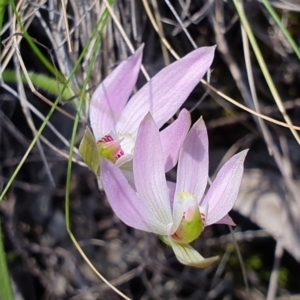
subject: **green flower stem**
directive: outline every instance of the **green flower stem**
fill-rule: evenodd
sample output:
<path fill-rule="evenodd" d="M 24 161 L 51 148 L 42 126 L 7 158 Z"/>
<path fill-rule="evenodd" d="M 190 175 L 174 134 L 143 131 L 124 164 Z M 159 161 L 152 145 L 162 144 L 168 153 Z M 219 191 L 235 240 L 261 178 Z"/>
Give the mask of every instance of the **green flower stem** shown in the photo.
<path fill-rule="evenodd" d="M 68 163 L 65 204 L 66 224 L 67 230 L 72 241 L 76 248 L 87 263 L 97 275 L 102 280 L 124 299 L 129 299 L 117 289 L 108 282 L 95 268 L 89 260 L 81 248 L 71 230 L 70 215 L 70 187 L 72 167 L 72 159 L 74 151 L 73 148 L 75 144 L 79 120 L 80 113 L 85 104 L 85 92 L 96 56 L 100 44 L 102 40 L 103 29 L 107 23 L 109 15 L 107 9 L 106 9 L 100 19 L 88 43 L 84 48 L 71 73 L 70 78 L 74 75 L 90 46 L 92 40 L 97 36 L 97 39 L 94 48 L 93 55 L 82 90 L 79 97 L 80 99 L 80 103 L 77 109 L 76 119 L 75 119 L 70 146 L 70 155 Z M 37 56 L 59 81 L 65 83 L 66 86 L 69 81 L 65 79 L 63 75 L 56 70 L 43 55 L 36 46 L 28 34 L 21 21 L 17 11 L 13 0 L 10 0 L 11 5 L 20 27 L 23 34 L 32 49 Z M 0 202 L 3 200 L 8 190 L 12 184 L 15 178 L 41 134 L 47 123 L 58 105 L 60 98 L 58 97 L 51 108 L 51 109 L 23 157 L 0 196 Z M 114 2 L 113 0 L 109 0 L 110 4 Z M 61 92 L 64 93 L 65 86 Z"/>
<path fill-rule="evenodd" d="M 58 97 L 60 96 L 63 100 L 67 100 L 71 98 L 73 95 L 70 88 L 65 84 L 60 82 L 56 79 L 47 76 L 42 74 L 38 74 L 33 72 L 28 72 L 28 75 L 33 85 L 37 88 L 41 89 Z M 2 73 L 2 78 L 4 82 L 9 83 L 16 83 L 17 81 L 16 72 L 12 70 L 7 70 Z M 21 77 L 22 81 L 24 84 L 28 84 L 26 77 L 24 73 L 21 73 Z M 73 92 L 74 91 L 75 87 L 72 87 Z"/>
<path fill-rule="evenodd" d="M 90 40 L 91 41 L 97 34 L 97 38 L 95 42 L 91 60 L 88 68 L 86 78 L 84 82 L 81 96 L 80 101 L 75 119 L 70 145 L 69 157 L 67 171 L 66 187 L 65 200 L 65 219 L 67 231 L 74 245 L 86 262 L 102 281 L 123 298 L 127 300 L 131 300 L 127 296 L 122 293 L 115 287 L 108 282 L 97 270 L 90 261 L 80 246 L 76 238 L 72 232 L 71 228 L 70 213 L 70 193 L 71 183 L 72 163 L 72 159 L 74 152 L 74 147 L 76 139 L 78 126 L 79 123 L 80 113 L 84 106 L 84 92 L 87 86 L 100 44 L 101 44 L 102 40 L 103 31 L 107 23 L 109 16 L 107 9 L 105 9 L 104 13 L 100 18 Z M 110 0 L 110 5 L 115 1 Z M 89 47 L 85 47 L 84 51 Z"/>

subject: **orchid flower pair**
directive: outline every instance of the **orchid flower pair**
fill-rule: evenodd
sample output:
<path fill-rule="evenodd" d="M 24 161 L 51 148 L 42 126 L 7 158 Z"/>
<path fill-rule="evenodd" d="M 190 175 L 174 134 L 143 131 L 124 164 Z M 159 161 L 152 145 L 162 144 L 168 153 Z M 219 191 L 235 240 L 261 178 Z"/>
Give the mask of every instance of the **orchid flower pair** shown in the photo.
<path fill-rule="evenodd" d="M 175 113 L 210 66 L 213 57 L 214 47 L 206 47 L 194 51 L 180 60 L 167 67 L 160 72 L 126 103 L 137 78 L 141 62 L 142 48 L 117 67 L 99 86 L 92 97 L 90 112 L 91 125 L 94 135 L 87 129 L 80 146 L 80 151 L 86 163 L 97 174 L 99 185 L 105 190 L 109 203 L 116 214 L 123 222 L 132 227 L 157 234 L 163 242 L 172 247 L 177 258 L 183 264 L 196 267 L 206 267 L 216 261 L 219 257 L 204 258 L 194 249 L 189 244 L 199 237 L 205 227 L 215 223 L 235 225 L 228 215 L 236 200 L 243 172 L 243 167 L 246 151 L 241 152 L 230 159 L 222 168 L 205 196 L 208 177 L 208 138 L 204 122 L 201 118 L 190 128 L 190 114 L 183 108 L 176 121 L 160 132 L 159 128 Z M 178 160 L 177 184 L 166 181 L 165 173 L 175 166 Z"/>
<path fill-rule="evenodd" d="M 79 150 L 85 162 L 98 177 L 99 186 L 101 189 L 100 164 L 101 158 L 105 158 L 116 164 L 123 172 L 133 186 L 132 160 L 137 132 L 140 124 L 146 114 L 150 111 L 159 128 L 163 126 L 177 111 L 207 71 L 213 60 L 215 47 L 203 47 L 194 51 L 163 69 L 146 84 L 128 101 L 136 82 L 141 65 L 143 45 L 131 56 L 120 64 L 98 87 L 92 97 L 90 105 L 90 122 L 93 133 L 87 128 L 81 143 Z M 178 148 L 173 146 L 174 139 L 178 145 L 182 145 L 184 139 L 190 126 L 189 113 L 184 109 L 175 121 L 165 129 L 161 133 L 165 162 L 165 172 L 169 171 L 176 165 L 178 157 Z"/>

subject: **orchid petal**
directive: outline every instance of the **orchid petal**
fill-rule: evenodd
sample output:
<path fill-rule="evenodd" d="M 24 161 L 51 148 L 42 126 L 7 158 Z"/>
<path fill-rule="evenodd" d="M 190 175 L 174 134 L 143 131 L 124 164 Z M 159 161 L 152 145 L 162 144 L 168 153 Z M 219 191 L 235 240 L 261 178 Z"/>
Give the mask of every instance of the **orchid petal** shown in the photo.
<path fill-rule="evenodd" d="M 245 150 L 235 155 L 228 161 L 224 165 L 218 173 L 216 178 L 210 188 L 207 194 L 203 200 L 201 206 L 208 204 L 209 208 L 206 225 L 210 225 L 219 221 L 231 210 L 237 198 L 238 193 L 243 173 L 244 168 L 243 164 L 248 150 Z"/>
<path fill-rule="evenodd" d="M 226 215 L 221 219 L 214 224 L 224 224 L 232 226 L 235 226 L 236 225 L 230 216 L 228 214 Z"/>
<path fill-rule="evenodd" d="M 100 154 L 94 137 L 92 133 L 88 127 L 87 127 L 81 142 L 79 146 L 79 151 L 84 161 L 91 170 L 92 170 L 97 176 L 99 172 L 100 160 Z"/>
<path fill-rule="evenodd" d="M 151 115 L 152 114 L 147 114 L 143 121 L 141 122 L 137 137 L 133 159 L 133 169 L 136 189 L 140 198 L 144 201 L 147 206 L 152 213 L 162 223 L 167 225 L 172 222 L 172 217 L 169 197 L 169 193 L 166 181 L 164 169 L 164 160 L 160 138 L 159 131 Z"/>
<path fill-rule="evenodd" d="M 134 137 L 138 129 L 138 125 L 149 110 L 159 128 L 174 115 L 195 87 L 200 81 L 211 65 L 214 55 L 215 46 L 211 47 L 203 47 L 193 51 L 181 59 L 164 68 L 156 75 L 133 96 L 126 106 L 117 125 L 117 129 L 132 133 Z"/>
<path fill-rule="evenodd" d="M 95 91 L 92 97 L 90 105 L 90 120 L 92 129 L 97 141 L 110 130 L 114 128 L 134 87 L 140 70 L 143 46 L 141 46 L 133 55 L 116 67 L 109 76 L 105 78 Z"/>
<path fill-rule="evenodd" d="M 194 195 L 197 199 L 201 199 L 204 192 L 207 184 L 208 172 L 208 139 L 206 127 L 202 118 L 200 118 L 192 127 L 187 136 L 183 144 L 179 157 L 178 167 L 177 174 L 177 192 L 188 192 Z"/>
<path fill-rule="evenodd" d="M 209 266 L 219 260 L 218 256 L 207 258 L 202 257 L 196 250 L 189 245 L 182 245 L 177 243 L 170 238 L 169 240 L 172 248 L 179 262 L 185 265 L 200 268 L 205 268 Z"/>
<path fill-rule="evenodd" d="M 177 182 L 174 202 L 173 205 L 173 216 L 174 228 L 179 225 L 183 214 L 186 209 L 186 205 L 180 198 L 180 193 L 184 192 L 192 194 L 194 196 L 198 203 L 204 193 L 207 184 L 208 172 L 208 142 L 207 131 L 203 120 L 201 117 L 193 126 L 189 132 L 183 144 L 179 157 L 177 173 Z"/>
<path fill-rule="evenodd" d="M 191 123 L 191 119 L 190 114 L 186 109 L 182 109 L 177 119 L 165 129 L 160 132 L 162 144 L 165 160 L 165 172 L 169 171 L 176 165 L 181 147 L 189 129 Z"/>
<path fill-rule="evenodd" d="M 156 218 L 150 211 L 141 199 L 139 199 L 135 192 L 129 184 L 127 180 L 122 173 L 119 168 L 109 161 L 105 159 L 102 159 L 101 166 L 101 180 L 108 200 L 115 214 L 127 225 L 140 230 L 151 232 L 158 234 L 165 234 L 166 232 L 165 225 L 158 220 Z"/>

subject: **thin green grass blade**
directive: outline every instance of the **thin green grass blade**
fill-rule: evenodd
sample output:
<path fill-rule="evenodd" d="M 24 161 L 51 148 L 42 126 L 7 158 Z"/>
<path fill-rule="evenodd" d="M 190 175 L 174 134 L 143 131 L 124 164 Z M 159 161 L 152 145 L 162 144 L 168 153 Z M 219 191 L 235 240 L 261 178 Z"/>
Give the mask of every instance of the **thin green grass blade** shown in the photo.
<path fill-rule="evenodd" d="M 262 72 L 270 91 L 286 123 L 291 126 L 293 125 L 290 118 L 287 114 L 273 80 L 268 69 L 265 61 L 256 40 L 251 27 L 245 14 L 242 6 L 242 2 L 237 0 L 232 0 L 235 6 L 241 22 L 245 30 L 253 50 Z M 298 144 L 300 144 L 300 138 L 296 130 L 291 127 L 290 129 Z"/>
<path fill-rule="evenodd" d="M 28 148 L 17 167 L 11 176 L 8 182 L 4 188 L 0 196 L 0 203 L 4 198 L 7 192 L 11 186 L 16 177 L 24 163 L 28 156 L 31 151 L 35 145 L 41 134 L 51 117 L 60 101 L 60 98 L 57 98 L 46 117 L 39 129 L 36 135 L 31 142 Z"/>
<path fill-rule="evenodd" d="M 2 232 L 1 223 L 1 217 L 0 219 L 0 279 L 1 277 L 0 284 L 0 299 L 7 300 L 13 300 L 14 298 L 12 287 L 12 283 L 11 282 L 7 264 L 6 254 L 4 246 L 4 240 Z M 0 0 L 0 33 L 2 30 L 3 24 L 5 11 L 8 4 L 8 0 Z M 1 38 L 1 33 L 0 35 L 0 45 L 2 41 Z"/>
<path fill-rule="evenodd" d="M 68 165 L 66 195 L 66 223 L 68 232 L 71 239 L 77 249 L 90 266 L 98 275 L 101 279 L 120 295 L 125 299 L 130 299 L 114 287 L 95 269 L 82 250 L 72 232 L 70 226 L 70 209 L 69 201 L 70 183 L 72 167 L 73 148 L 75 144 L 80 114 L 85 104 L 86 97 L 85 96 L 85 92 L 99 46 L 102 40 L 102 34 L 109 17 L 108 11 L 105 10 L 96 27 L 89 42 L 84 49 L 81 54 L 70 76 L 71 79 L 74 75 L 89 48 L 90 43 L 97 34 L 99 35 L 94 46 L 93 57 L 91 61 L 86 79 L 80 95 L 80 103 L 78 107 L 72 135 L 70 153 L 70 158 Z M 59 102 L 60 98 L 57 98 L 37 133 L 13 174 L 2 192 L 0 196 L 0 202 L 3 200 L 6 194 L 35 144 L 48 122 L 51 116 L 55 110 Z M 22 25 L 22 23 L 17 13 L 14 3 L 12 3 L 13 9 L 23 33 L 26 39 L 35 53 L 45 66 L 63 83 L 68 83 L 61 73 L 58 72 L 42 55 Z M 61 93 L 64 93 L 65 85 Z M 114 2 L 111 0 L 110 5 Z"/>
<path fill-rule="evenodd" d="M 11 281 L 7 265 L 6 255 L 3 242 L 4 242 L 1 225 L 1 218 L 0 221 L 0 278 L 1 276 L 0 285 L 0 299 L 7 300 L 12 300 L 14 299 Z"/>
<path fill-rule="evenodd" d="M 32 50 L 35 54 L 36 56 L 51 73 L 60 81 L 66 84 L 68 83 L 66 79 L 63 74 L 58 71 L 53 65 L 42 53 L 33 41 L 33 40 L 28 33 L 23 24 L 16 8 L 14 0 L 10 0 L 11 5 L 18 24 L 20 27 L 21 31 Z"/>
<path fill-rule="evenodd" d="M 5 11 L 6 9 L 7 4 L 8 6 L 8 0 L 0 0 L 0 33 L 2 30 L 3 24 Z M 1 39 L 1 33 L 0 36 L 0 43 L 2 42 Z"/>
<path fill-rule="evenodd" d="M 8 182 L 2 191 L 0 195 L 0 203 L 1 203 L 16 177 L 34 146 L 39 138 L 51 117 L 52 115 L 55 111 L 61 99 L 59 94 L 58 93 L 58 97 L 53 104 L 51 108 L 44 121 L 40 127 L 36 135 L 33 139 L 28 148 L 17 167 L 11 176 Z M 76 64 L 70 76 L 70 78 L 72 78 L 79 67 L 81 62 L 83 59 L 88 49 L 89 44 L 88 43 L 82 52 L 81 55 Z M 26 31 L 22 26 L 21 21 L 17 14 L 15 5 L 14 4 L 12 0 L 12 6 L 15 13 L 16 13 L 17 19 L 20 25 L 23 29 L 24 36 L 28 35 L 27 36 L 28 38 L 32 43 L 33 48 L 36 48 L 38 52 L 39 51 L 37 47 L 35 45 L 31 40 Z M 60 73 L 52 66 L 49 68 L 54 71 L 51 73 L 58 74 Z M 64 78 L 65 77 L 59 78 L 61 77 L 57 78 L 62 80 L 60 81 L 66 84 L 69 82 Z M 62 95 L 64 95 L 66 87 L 67 86 L 63 86 L 61 91 Z"/>
<path fill-rule="evenodd" d="M 300 61 L 300 49 L 291 35 L 287 29 L 282 23 L 278 15 L 268 0 L 262 0 L 263 3 L 266 8 L 282 32 L 286 39 L 289 43 L 291 47 L 297 56 Z"/>
<path fill-rule="evenodd" d="M 29 154 L 35 145 L 40 136 L 47 124 L 59 103 L 61 99 L 58 97 L 53 104 L 51 108 L 44 121 L 40 127 L 36 135 L 33 139 L 28 148 L 17 167 L 11 176 L 8 182 L 2 191 L 0 195 L 0 203 L 4 198 L 7 192 L 11 186 L 16 177 L 18 173 L 22 167 Z M 74 75 L 77 69 L 79 68 L 80 64 L 89 48 L 89 43 L 88 43 L 82 52 L 70 76 L 70 78 Z M 85 90 L 87 83 L 86 83 L 82 90 L 83 90 L 83 92 L 80 99 L 84 100 L 85 98 Z M 93 35 L 94 37 L 97 33 L 98 27 L 94 31 Z M 61 89 L 62 95 L 65 91 L 65 86 Z M 101 18 L 99 23 L 103 22 L 103 19 Z M 56 71 L 53 73 L 57 73 Z M 64 81 L 62 82 L 66 82 L 68 81 Z M 74 147 L 74 145 L 70 148 Z M 81 108 L 80 110 L 77 111 L 81 111 Z"/>

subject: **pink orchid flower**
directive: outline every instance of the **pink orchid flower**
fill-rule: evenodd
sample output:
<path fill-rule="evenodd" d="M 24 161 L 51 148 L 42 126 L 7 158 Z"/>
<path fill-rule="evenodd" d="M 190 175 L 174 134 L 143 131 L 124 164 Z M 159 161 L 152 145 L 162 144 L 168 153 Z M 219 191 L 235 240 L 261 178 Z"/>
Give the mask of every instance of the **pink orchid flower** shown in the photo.
<path fill-rule="evenodd" d="M 163 126 L 177 111 L 210 67 L 214 56 L 214 46 L 200 48 L 190 53 L 181 59 L 164 68 L 146 84 L 128 101 L 137 79 L 141 65 L 143 45 L 131 56 L 120 64 L 98 87 L 92 97 L 90 105 L 90 120 L 92 132 L 87 128 L 79 148 L 81 155 L 88 166 L 99 176 L 100 157 L 108 159 L 122 169 L 128 180 L 132 182 L 132 157 L 137 133 L 140 123 L 147 113 L 151 113 L 159 128 Z M 162 145 L 164 154 L 165 172 L 169 171 L 177 162 L 179 150 L 190 127 L 190 118 L 188 110 L 182 110 L 176 120 L 161 132 Z M 176 146 L 174 146 L 173 140 L 176 140 Z"/>
<path fill-rule="evenodd" d="M 208 176 L 208 144 L 207 131 L 203 120 L 199 119 L 190 130 L 185 139 L 179 154 L 176 185 L 167 183 L 165 175 L 163 147 L 158 127 L 151 114 L 147 114 L 141 123 L 137 136 L 133 161 L 133 168 L 136 192 L 130 185 L 120 170 L 108 160 L 104 159 L 101 163 L 101 173 L 103 186 L 112 209 L 121 220 L 128 225 L 137 229 L 155 233 L 160 236 L 161 240 L 172 247 L 177 258 L 182 264 L 201 268 L 206 267 L 216 261 L 218 257 L 204 258 L 188 244 L 199 237 L 204 227 L 215 223 L 234 224 L 228 214 L 236 201 L 243 173 L 243 164 L 247 150 L 240 152 L 227 161 L 218 173 L 208 192 L 204 195 L 207 186 Z"/>

